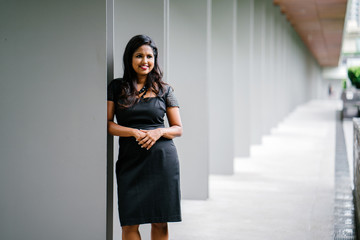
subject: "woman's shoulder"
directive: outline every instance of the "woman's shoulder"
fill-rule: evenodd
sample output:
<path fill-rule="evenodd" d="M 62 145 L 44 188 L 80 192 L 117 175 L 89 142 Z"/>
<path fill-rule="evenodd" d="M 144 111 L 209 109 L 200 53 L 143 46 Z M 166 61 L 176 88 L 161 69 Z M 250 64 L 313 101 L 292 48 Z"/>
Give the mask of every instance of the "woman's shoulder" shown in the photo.
<path fill-rule="evenodd" d="M 166 84 L 165 89 L 166 94 L 168 94 L 174 92 L 174 87 L 173 89 L 172 85 L 168 84 Z"/>
<path fill-rule="evenodd" d="M 124 82 L 123 78 L 116 78 L 112 80 L 109 84 L 109 85 L 118 86 L 124 83 Z"/>
<path fill-rule="evenodd" d="M 179 103 L 178 103 L 177 99 L 174 94 L 174 89 L 170 84 L 166 84 L 164 87 L 164 96 L 167 108 L 168 107 L 179 107 Z"/>
<path fill-rule="evenodd" d="M 108 85 L 107 92 L 108 97 L 108 101 L 115 101 L 118 97 L 120 93 L 124 82 L 122 78 L 115 78 L 117 79 L 113 79 Z"/>
<path fill-rule="evenodd" d="M 118 92 L 123 88 L 125 87 L 125 83 L 126 83 L 123 78 L 116 78 L 114 79 L 110 82 L 108 86 L 108 90 L 109 90 L 113 91 Z"/>
<path fill-rule="evenodd" d="M 160 92 L 161 96 L 165 97 L 165 98 L 169 96 L 169 94 L 172 95 L 174 91 L 174 88 L 169 83 L 163 82 L 162 84 L 162 88 Z"/>
<path fill-rule="evenodd" d="M 169 84 L 165 82 L 162 82 L 162 89 L 163 93 L 162 91 L 163 94 L 168 94 L 169 92 L 169 91 L 173 90 L 173 87 Z"/>

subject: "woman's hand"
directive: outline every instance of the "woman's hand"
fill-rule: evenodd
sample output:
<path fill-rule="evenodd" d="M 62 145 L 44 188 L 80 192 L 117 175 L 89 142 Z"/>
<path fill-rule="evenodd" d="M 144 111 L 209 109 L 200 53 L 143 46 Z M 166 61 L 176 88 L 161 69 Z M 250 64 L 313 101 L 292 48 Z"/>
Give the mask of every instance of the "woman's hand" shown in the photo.
<path fill-rule="evenodd" d="M 147 130 L 139 130 L 145 135 L 138 143 L 142 148 L 146 148 L 148 151 L 156 142 L 163 134 L 163 132 L 161 128 L 157 128 L 159 129 Z"/>
<path fill-rule="evenodd" d="M 138 130 L 136 128 L 134 135 L 133 135 L 135 138 L 137 142 L 141 141 L 142 139 L 146 137 L 146 133 L 142 132 L 144 131 Z"/>

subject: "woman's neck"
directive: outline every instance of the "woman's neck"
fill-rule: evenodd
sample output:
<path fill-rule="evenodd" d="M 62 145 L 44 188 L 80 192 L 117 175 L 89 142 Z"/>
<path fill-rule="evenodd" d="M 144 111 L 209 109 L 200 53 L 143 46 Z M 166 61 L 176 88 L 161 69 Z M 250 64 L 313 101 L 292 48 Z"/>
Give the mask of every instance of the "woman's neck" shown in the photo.
<path fill-rule="evenodd" d="M 144 77 L 138 77 L 137 80 L 137 91 L 138 91 L 143 88 L 146 82 L 146 76 Z"/>
<path fill-rule="evenodd" d="M 137 84 L 142 85 L 144 85 L 146 82 L 147 76 L 138 76 L 137 79 Z"/>

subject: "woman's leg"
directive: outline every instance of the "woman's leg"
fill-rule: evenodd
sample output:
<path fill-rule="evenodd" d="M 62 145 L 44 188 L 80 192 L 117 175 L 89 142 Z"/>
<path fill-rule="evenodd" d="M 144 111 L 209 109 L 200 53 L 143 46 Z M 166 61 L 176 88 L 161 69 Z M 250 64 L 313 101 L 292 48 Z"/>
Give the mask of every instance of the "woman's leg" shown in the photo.
<path fill-rule="evenodd" d="M 129 226 L 123 226 L 122 229 L 122 240 L 141 240 L 140 234 L 139 231 L 139 225 L 133 225 Z"/>
<path fill-rule="evenodd" d="M 168 227 L 167 223 L 152 223 L 151 226 L 151 240 L 168 240 Z"/>

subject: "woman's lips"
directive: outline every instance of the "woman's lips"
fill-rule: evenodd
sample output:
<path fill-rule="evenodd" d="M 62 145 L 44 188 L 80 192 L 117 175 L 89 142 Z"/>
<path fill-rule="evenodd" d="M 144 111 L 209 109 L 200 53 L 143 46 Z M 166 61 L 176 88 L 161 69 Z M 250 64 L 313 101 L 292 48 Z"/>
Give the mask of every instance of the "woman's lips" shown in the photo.
<path fill-rule="evenodd" d="M 143 70 L 147 70 L 148 68 L 148 66 L 141 66 L 139 67 Z"/>

